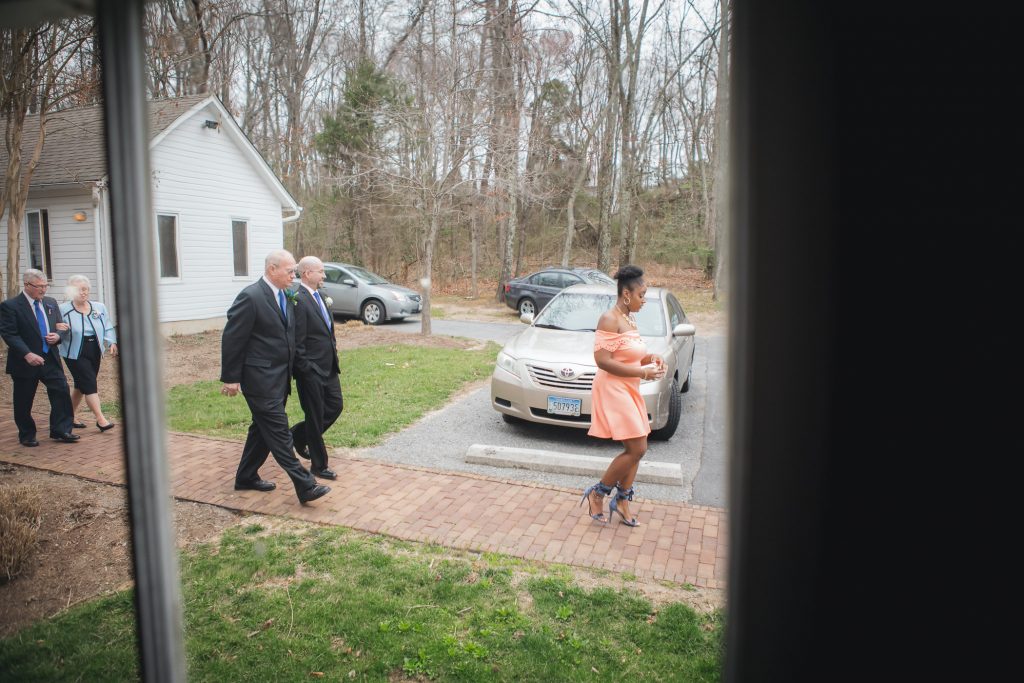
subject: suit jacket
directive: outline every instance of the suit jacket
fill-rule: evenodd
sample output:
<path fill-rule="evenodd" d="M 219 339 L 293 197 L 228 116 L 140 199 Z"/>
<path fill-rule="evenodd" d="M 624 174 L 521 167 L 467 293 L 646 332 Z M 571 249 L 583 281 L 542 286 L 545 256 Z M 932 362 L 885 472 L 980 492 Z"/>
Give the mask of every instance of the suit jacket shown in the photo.
<path fill-rule="evenodd" d="M 58 344 L 50 345 L 47 354 L 42 353 L 43 340 L 33 308 L 22 292 L 17 295 L 0 304 L 0 334 L 9 347 L 6 366 L 6 373 L 16 377 L 30 378 L 39 376 L 43 366 L 31 366 L 25 360 L 25 356 L 32 352 L 56 363 L 58 367 L 62 367 L 60 359 Z M 56 325 L 61 319 L 58 305 L 55 299 L 48 297 L 43 297 L 41 304 L 51 332 L 57 332 Z"/>
<path fill-rule="evenodd" d="M 295 352 L 295 314 L 293 304 L 286 298 L 287 322 L 283 320 L 278 302 L 269 286 L 262 278 L 241 291 L 227 312 L 227 320 L 222 337 L 222 364 L 221 381 L 225 383 L 240 383 L 242 392 L 248 396 L 279 397 L 288 396 L 291 388 L 291 370 Z"/>
<path fill-rule="evenodd" d="M 334 322 L 332 317 L 329 325 L 323 316 L 320 307 L 306 287 L 299 285 L 297 292 L 297 304 L 295 308 L 295 320 L 296 354 L 294 364 L 295 374 L 300 377 L 315 374 L 325 378 L 335 374 L 340 374 L 340 369 L 334 332 Z"/>

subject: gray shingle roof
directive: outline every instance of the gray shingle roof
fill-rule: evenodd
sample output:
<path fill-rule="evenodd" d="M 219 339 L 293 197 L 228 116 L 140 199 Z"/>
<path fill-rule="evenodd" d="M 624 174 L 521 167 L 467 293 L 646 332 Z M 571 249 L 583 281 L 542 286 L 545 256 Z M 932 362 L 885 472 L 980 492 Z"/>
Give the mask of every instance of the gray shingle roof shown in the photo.
<path fill-rule="evenodd" d="M 60 110 L 49 115 L 42 155 L 31 182 L 31 187 L 94 181 L 106 176 L 102 104 Z M 180 116 L 211 95 L 203 95 L 148 101 L 150 136 L 155 137 Z M 30 114 L 26 117 L 22 147 L 23 164 L 27 164 L 38 139 L 38 117 Z M 6 176 L 8 156 L 4 145 L 0 144 L 0 180 Z M 6 129 L 6 119 L 0 116 L 0 132 Z"/>

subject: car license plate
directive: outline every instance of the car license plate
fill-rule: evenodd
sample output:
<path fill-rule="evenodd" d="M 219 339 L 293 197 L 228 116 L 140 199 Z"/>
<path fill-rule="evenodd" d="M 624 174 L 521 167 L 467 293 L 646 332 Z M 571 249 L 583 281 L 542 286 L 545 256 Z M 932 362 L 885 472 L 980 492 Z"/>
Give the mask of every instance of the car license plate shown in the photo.
<path fill-rule="evenodd" d="M 547 411 L 549 414 L 580 417 L 581 413 L 581 399 L 563 398 L 549 395 Z"/>

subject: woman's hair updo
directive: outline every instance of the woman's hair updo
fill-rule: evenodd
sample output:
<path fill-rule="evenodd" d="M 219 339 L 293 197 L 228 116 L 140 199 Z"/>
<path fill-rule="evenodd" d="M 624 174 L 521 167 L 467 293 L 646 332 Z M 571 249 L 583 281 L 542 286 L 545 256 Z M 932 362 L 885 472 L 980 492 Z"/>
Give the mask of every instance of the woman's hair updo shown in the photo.
<path fill-rule="evenodd" d="M 617 282 L 617 292 L 620 297 L 625 289 L 632 290 L 642 279 L 644 271 L 636 265 L 625 265 L 618 270 L 613 277 Z"/>

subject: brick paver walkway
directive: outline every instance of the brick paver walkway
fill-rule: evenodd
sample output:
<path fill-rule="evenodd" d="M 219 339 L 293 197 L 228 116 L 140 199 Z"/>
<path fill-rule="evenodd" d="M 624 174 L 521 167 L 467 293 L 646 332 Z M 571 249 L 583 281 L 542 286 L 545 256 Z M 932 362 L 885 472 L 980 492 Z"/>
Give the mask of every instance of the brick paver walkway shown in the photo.
<path fill-rule="evenodd" d="M 632 529 L 616 521 L 606 526 L 592 521 L 579 505 L 581 492 L 547 485 L 510 481 L 467 473 L 446 472 L 369 460 L 333 457 L 330 466 L 339 476 L 328 495 L 308 505 L 300 506 L 287 476 L 270 457 L 261 470 L 261 476 L 278 484 L 274 492 L 234 491 L 233 478 L 241 451 L 241 442 L 171 432 L 168 436 L 172 493 L 176 498 L 225 507 L 233 510 L 285 516 L 312 522 L 340 525 L 408 540 L 432 542 L 459 549 L 497 552 L 524 558 L 600 568 L 711 588 L 725 588 L 727 549 L 725 511 L 720 508 L 636 499 L 631 506 L 642 525 Z M 28 448 L 19 445 L 9 405 L 0 405 L 0 461 L 78 476 L 89 480 L 125 485 L 120 425 L 112 432 L 100 433 L 89 421 L 90 429 L 76 430 L 83 438 L 73 445 L 48 440 L 46 414 L 39 407 L 39 396 L 34 416 L 40 429 L 40 447 Z"/>

